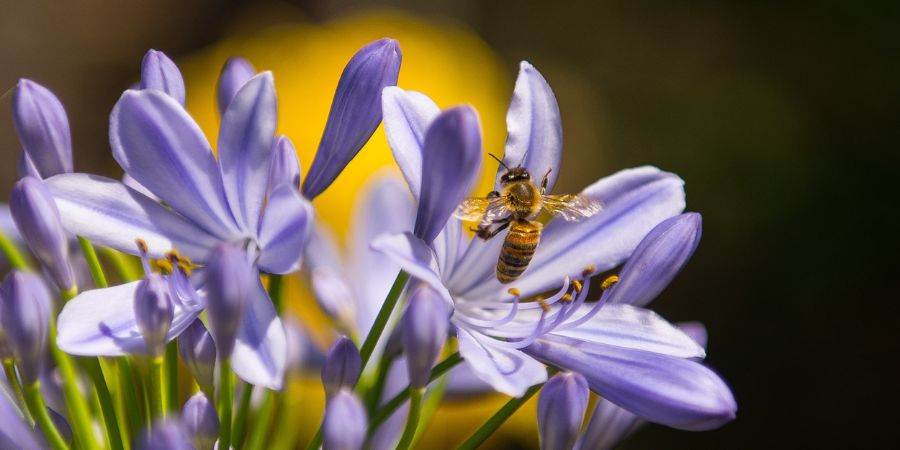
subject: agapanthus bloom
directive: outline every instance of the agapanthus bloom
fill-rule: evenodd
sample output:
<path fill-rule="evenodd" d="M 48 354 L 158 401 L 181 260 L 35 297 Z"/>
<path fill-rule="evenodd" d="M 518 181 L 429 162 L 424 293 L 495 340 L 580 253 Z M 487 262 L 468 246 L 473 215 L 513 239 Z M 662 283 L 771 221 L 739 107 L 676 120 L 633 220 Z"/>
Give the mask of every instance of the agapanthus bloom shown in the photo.
<path fill-rule="evenodd" d="M 149 83 L 146 89 L 125 91 L 113 110 L 110 121 L 110 139 L 113 155 L 134 183 L 153 197 L 117 181 L 87 174 L 62 174 L 45 181 L 57 201 L 66 229 L 100 244 L 135 255 L 139 250 L 135 240 L 145 243 L 148 257 L 175 259 L 193 270 L 193 284 L 200 289 L 198 304 L 176 309 L 168 341 L 178 335 L 203 310 L 204 278 L 202 268 L 211 249 L 222 242 L 241 244 L 260 272 L 280 274 L 296 270 L 308 236 L 313 214 L 310 202 L 300 194 L 292 180 L 272 180 L 270 175 L 292 172 L 271 168 L 285 159 L 272 156 L 286 145 L 275 137 L 277 106 L 272 74 L 264 71 L 243 83 L 224 108 L 216 155 L 176 93 L 164 90 L 180 83 Z M 338 131 L 326 131 L 320 151 L 348 161 L 358 149 L 360 139 L 368 139 L 381 115 L 366 107 L 373 97 L 380 100 L 381 88 L 396 81 L 400 53 L 394 40 L 381 40 L 366 47 L 351 60 L 335 94 L 340 106 L 333 109 L 328 122 L 341 122 Z M 136 282 L 83 294 L 68 303 L 59 318 L 59 346 L 68 353 L 83 355 L 116 355 L 143 350 L 132 311 L 122 306 L 132 300 Z M 258 277 L 246 307 L 232 358 L 233 370 L 247 382 L 275 388 L 280 387 L 285 363 L 285 339 L 283 327 Z M 166 70 L 148 71 L 164 78 L 181 75 L 165 63 Z M 335 132 L 356 133 L 352 143 L 330 135 Z M 336 176 L 341 169 L 329 164 L 323 183 Z M 148 58 L 144 64 L 159 62 L 159 58 Z M 315 163 L 310 175 L 318 177 Z"/>
<path fill-rule="evenodd" d="M 471 240 L 463 232 L 462 223 L 450 215 L 472 184 L 471 174 L 480 165 L 480 148 L 471 149 L 479 124 L 467 121 L 456 130 L 458 141 L 469 144 L 452 146 L 429 139 L 435 126 L 446 126 L 436 105 L 423 95 L 390 87 L 385 94 L 385 126 L 396 159 L 418 203 L 416 232 L 382 236 L 373 243 L 407 272 L 442 293 L 455 310 L 450 322 L 455 326 L 460 353 L 474 372 L 498 391 L 520 397 L 528 387 L 546 381 L 546 368 L 535 357 L 564 369 L 581 372 L 602 366 L 602 374 L 641 372 L 650 381 L 640 387 L 598 382 L 597 377 L 587 379 L 597 393 L 633 399 L 632 405 L 663 406 L 661 413 L 647 410 L 638 411 L 648 419 L 681 428 L 713 427 L 733 417 L 734 404 L 726 385 L 710 370 L 688 359 L 703 356 L 703 348 L 654 312 L 628 305 L 585 304 L 592 275 L 613 269 L 628 258 L 651 228 L 682 211 L 685 205 L 682 179 L 652 167 L 625 170 L 592 184 L 581 193 L 604 204 L 604 212 L 579 222 L 551 221 L 544 229 L 542 241 L 528 269 L 510 291 L 496 280 L 494 269 L 503 239 Z M 544 78 L 529 64 L 523 62 L 507 118 L 509 135 L 503 160 L 507 167 L 523 166 L 535 175 L 550 172 L 548 190 L 553 186 L 561 157 L 561 131 L 556 101 Z M 543 353 L 549 339 L 567 340 L 560 352 L 586 344 L 609 352 L 586 354 L 583 362 Z M 690 393 L 694 401 L 675 405 L 669 400 L 682 392 Z M 533 302 L 519 301 L 543 295 L 551 290 L 549 297 Z"/>

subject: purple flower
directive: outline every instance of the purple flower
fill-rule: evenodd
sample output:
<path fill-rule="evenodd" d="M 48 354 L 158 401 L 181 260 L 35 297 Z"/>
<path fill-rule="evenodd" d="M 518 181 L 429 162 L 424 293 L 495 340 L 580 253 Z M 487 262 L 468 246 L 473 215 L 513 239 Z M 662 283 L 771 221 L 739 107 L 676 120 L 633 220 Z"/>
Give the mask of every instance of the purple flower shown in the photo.
<path fill-rule="evenodd" d="M 231 358 L 240 327 L 254 284 L 258 281 L 258 277 L 242 249 L 232 244 L 221 244 L 212 251 L 207 268 L 207 313 L 211 333 L 216 344 L 217 357 L 224 361 Z"/>
<path fill-rule="evenodd" d="M 242 86 L 252 78 L 257 72 L 250 62 L 243 58 L 239 57 L 231 57 L 225 63 L 218 79 L 217 88 L 217 102 L 220 114 L 224 115 L 227 108 L 231 101 Z"/>
<path fill-rule="evenodd" d="M 323 432 L 323 450 L 358 450 L 362 448 L 365 440 L 367 425 L 367 419 L 365 411 L 361 402 L 350 389 L 341 389 L 327 400 L 322 428 Z"/>
<path fill-rule="evenodd" d="M 442 179 L 441 190 L 453 198 L 419 203 L 419 217 L 433 215 L 429 222 L 446 224 L 431 244 L 411 233 L 384 235 L 372 245 L 387 254 L 409 274 L 430 285 L 455 305 L 451 322 L 456 329 L 460 351 L 472 371 L 499 391 L 515 397 L 546 379 L 546 370 L 539 360 L 583 374 L 599 395 L 630 399 L 624 406 L 654 421 L 681 428 L 713 427 L 733 418 L 734 403 L 728 388 L 713 372 L 689 358 L 702 357 L 705 352 L 693 340 L 653 312 L 619 301 L 615 304 L 585 304 L 591 275 L 613 269 L 631 256 L 645 235 L 659 223 L 681 212 L 685 205 L 682 179 L 649 166 L 622 171 L 588 186 L 582 193 L 603 203 L 605 211 L 581 222 L 551 221 L 544 229 L 542 242 L 526 272 L 509 291 L 496 280 L 494 268 L 503 239 L 469 240 L 462 232 L 462 224 L 443 208 L 431 205 L 458 204 L 466 190 L 447 184 L 468 182 L 455 174 L 477 169 L 477 164 L 451 168 L 426 164 L 429 148 L 426 138 L 436 107 L 420 94 L 389 88 L 384 93 L 386 131 L 396 160 L 414 193 L 427 190 L 423 183 Z M 507 157 L 510 167 L 522 163 L 533 173 L 558 173 L 560 157 L 558 111 L 553 94 L 537 70 L 523 62 L 508 117 Z M 538 302 L 519 302 L 551 291 L 556 293 Z M 664 241 L 673 248 L 684 248 L 684 242 Z M 628 372 L 633 383 L 625 385 L 622 374 Z M 649 252 L 647 256 L 670 256 L 665 252 Z M 623 280 L 639 272 L 622 271 Z M 633 262 L 639 268 L 654 261 Z M 639 381 L 649 375 L 655 381 L 644 383 Z"/>
<path fill-rule="evenodd" d="M 75 273 L 69 259 L 69 242 L 62 226 L 59 212 L 51 195 L 41 181 L 31 176 L 25 176 L 16 184 L 11 195 L 10 211 L 18 229 L 22 230 L 21 236 L 33 254 L 48 270 L 54 282 L 62 292 L 76 287 Z"/>
<path fill-rule="evenodd" d="M 137 441 L 136 446 L 137 450 L 194 450 L 191 440 L 183 426 L 178 421 L 172 420 L 158 421 L 152 425 L 150 430 L 145 432 Z"/>
<path fill-rule="evenodd" d="M 570 372 L 564 372 L 555 375 L 548 380 L 542 388 L 538 399 L 537 414 L 541 448 L 546 450 L 571 449 L 574 444 L 582 423 L 587 406 L 589 393 L 587 382 L 581 374 Z"/>
<path fill-rule="evenodd" d="M 216 360 L 216 347 L 211 335 L 201 320 L 197 317 L 178 337 L 177 345 L 182 360 L 197 382 L 201 390 L 208 393 L 212 393 L 214 389 L 215 366 Z"/>
<path fill-rule="evenodd" d="M 401 52 L 396 40 L 384 38 L 367 44 L 354 55 L 345 67 L 338 84 L 324 132 L 309 174 L 303 184 L 302 192 L 310 199 L 315 198 L 329 186 L 343 169 L 355 156 L 369 139 L 382 120 L 381 99 L 383 89 L 387 86 L 395 86 L 398 78 L 401 61 Z"/>
<path fill-rule="evenodd" d="M 174 314 L 174 307 L 168 284 L 162 275 L 151 273 L 140 281 L 135 291 L 134 304 L 134 315 L 149 354 L 154 357 L 161 357 L 165 351 L 166 337 L 171 327 Z"/>
<path fill-rule="evenodd" d="M 150 49 L 145 55 L 142 62 L 140 89 L 153 89 L 166 93 L 177 101 L 184 106 L 186 97 L 184 80 L 179 70 L 173 61 L 166 55 L 159 51 Z"/>
<path fill-rule="evenodd" d="M 325 390 L 327 396 L 331 396 L 341 389 L 353 389 L 361 373 L 361 359 L 359 351 L 351 339 L 342 336 L 333 344 L 326 357 L 325 363 L 322 368 L 321 377 Z"/>
<path fill-rule="evenodd" d="M 41 374 L 47 350 L 49 332 L 48 327 L 50 310 L 52 302 L 49 292 L 41 279 L 34 274 L 18 271 L 11 271 L 4 280 L 0 288 L 0 321 L 7 344 L 14 356 L 23 385 L 28 386 L 36 382 Z"/>
<path fill-rule="evenodd" d="M 71 136 L 68 119 L 62 104 L 54 94 L 44 87 L 30 80 L 21 79 L 18 83 L 13 100 L 13 117 L 16 130 L 24 150 L 20 164 L 20 176 L 30 175 L 40 178 L 44 178 L 63 173 L 73 172 Z"/>
<path fill-rule="evenodd" d="M 197 450 L 213 450 L 218 437 L 219 421 L 215 408 L 203 392 L 194 395 L 185 403 L 182 409 L 181 419 L 181 423 L 185 431 L 190 438 Z"/>
<path fill-rule="evenodd" d="M 0 448 L 9 449 L 36 450 L 41 449 L 46 447 L 32 428 L 28 425 L 18 409 L 6 395 L 0 395 Z"/>
<path fill-rule="evenodd" d="M 451 312 L 445 300 L 428 285 L 424 285 L 414 290 L 410 296 L 407 308 L 402 318 L 401 329 L 403 344 L 403 349 L 407 365 L 411 388 L 420 389 L 427 387 L 431 373 L 432 367 L 440 354 L 448 334 L 449 319 Z"/>

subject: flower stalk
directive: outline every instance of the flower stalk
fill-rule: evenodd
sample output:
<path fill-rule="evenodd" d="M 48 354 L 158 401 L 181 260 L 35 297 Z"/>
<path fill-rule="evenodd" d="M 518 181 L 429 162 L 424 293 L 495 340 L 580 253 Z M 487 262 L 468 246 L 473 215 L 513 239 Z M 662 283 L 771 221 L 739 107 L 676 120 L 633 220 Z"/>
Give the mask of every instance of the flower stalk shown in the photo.
<path fill-rule="evenodd" d="M 400 441 L 397 448 L 399 450 L 408 450 L 412 446 L 420 418 L 425 388 L 415 388 L 411 387 L 408 389 L 410 401 L 410 407 L 408 415 L 407 422 Z"/>
<path fill-rule="evenodd" d="M 25 387 L 25 398 L 30 412 L 40 426 L 53 450 L 68 450 L 69 448 L 50 416 L 47 408 L 40 391 L 40 386 L 38 382 Z"/>

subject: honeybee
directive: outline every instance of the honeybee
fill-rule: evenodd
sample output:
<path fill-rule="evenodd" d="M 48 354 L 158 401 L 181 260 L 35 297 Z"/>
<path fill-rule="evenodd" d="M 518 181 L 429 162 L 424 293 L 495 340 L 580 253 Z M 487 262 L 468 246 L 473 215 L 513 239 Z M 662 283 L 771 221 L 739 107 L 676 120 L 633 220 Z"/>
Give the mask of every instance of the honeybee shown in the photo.
<path fill-rule="evenodd" d="M 500 178 L 501 192 L 493 191 L 485 197 L 471 197 L 463 200 L 454 213 L 458 219 L 470 221 L 480 221 L 478 227 L 473 229 L 478 237 L 484 240 L 490 239 L 504 230 L 509 229 L 503 244 L 496 267 L 496 277 L 502 283 L 506 284 L 518 279 L 527 268 L 540 241 L 543 224 L 535 219 L 542 210 L 562 218 L 567 221 L 576 221 L 585 219 L 598 213 L 603 208 L 599 201 L 580 194 L 550 195 L 545 193 L 552 168 L 546 172 L 541 181 L 540 187 L 535 185 L 528 170 L 521 165 L 510 168 L 494 155 L 490 155 L 507 170 Z"/>

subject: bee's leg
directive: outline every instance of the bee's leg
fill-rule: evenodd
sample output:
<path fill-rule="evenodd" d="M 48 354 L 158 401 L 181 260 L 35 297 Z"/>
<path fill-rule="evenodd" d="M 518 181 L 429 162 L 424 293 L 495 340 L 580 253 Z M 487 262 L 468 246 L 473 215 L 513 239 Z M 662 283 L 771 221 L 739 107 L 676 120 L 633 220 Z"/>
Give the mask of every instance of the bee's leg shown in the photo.
<path fill-rule="evenodd" d="M 540 191 L 541 195 L 544 195 L 549 180 L 549 176 L 552 171 L 552 166 L 546 173 L 543 177 L 541 183 L 541 189 Z"/>
<path fill-rule="evenodd" d="M 484 240 L 488 240 L 507 228 L 510 224 L 512 220 L 511 216 L 509 217 L 492 221 L 490 224 L 486 225 L 482 224 L 478 228 L 473 230 L 479 238 Z M 500 224 L 493 231 L 490 227 L 496 224 Z"/>

